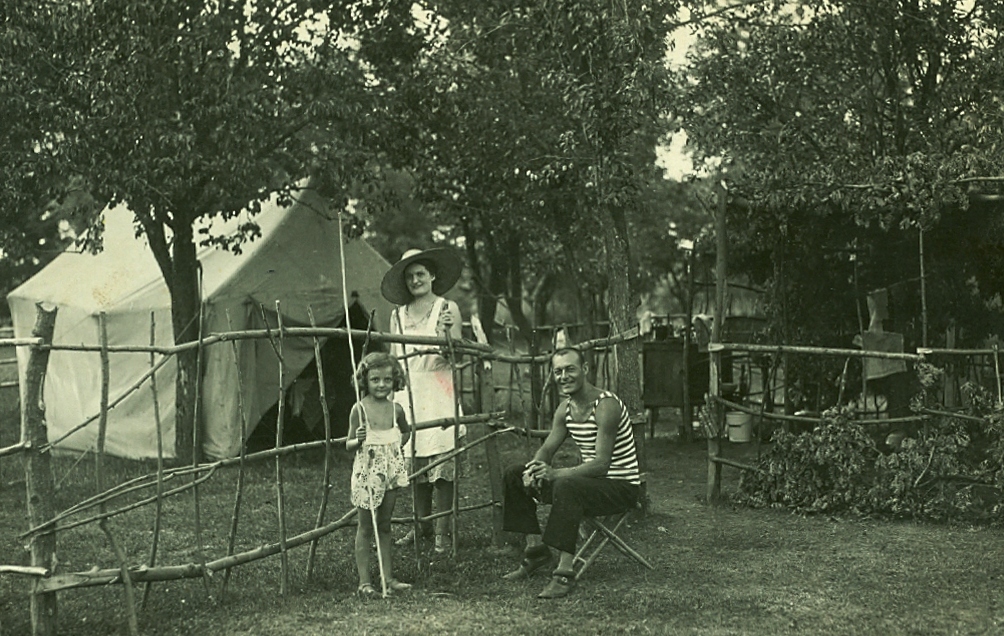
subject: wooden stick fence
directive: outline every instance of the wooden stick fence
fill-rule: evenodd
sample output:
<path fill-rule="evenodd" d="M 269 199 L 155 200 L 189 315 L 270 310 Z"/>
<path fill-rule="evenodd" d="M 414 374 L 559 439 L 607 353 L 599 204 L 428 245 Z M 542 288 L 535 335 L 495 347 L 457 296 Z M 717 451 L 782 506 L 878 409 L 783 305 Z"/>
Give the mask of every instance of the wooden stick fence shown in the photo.
<path fill-rule="evenodd" d="M 198 577 L 208 584 L 210 575 L 223 569 L 223 594 L 233 567 L 279 554 L 282 565 L 281 594 L 289 593 L 288 550 L 309 544 L 307 575 L 311 574 L 319 539 L 352 522 L 353 510 L 334 522 L 325 522 L 330 486 L 332 445 L 346 441 L 332 438 L 321 353 L 322 338 L 365 336 L 368 342 L 407 344 L 449 353 L 456 388 L 461 370 L 470 365 L 483 411 L 494 402 L 490 373 L 480 368 L 485 361 L 500 360 L 514 365 L 547 362 L 550 354 L 527 355 L 499 354 L 486 345 L 450 337 L 432 338 L 349 329 L 317 327 L 309 308 L 311 328 L 283 326 L 281 307 L 277 306 L 278 326 L 261 329 L 200 335 L 197 342 L 174 346 L 157 345 L 152 315 L 149 345 L 109 345 L 103 315 L 100 321 L 100 345 L 53 345 L 51 338 L 56 313 L 40 312 L 35 338 L 0 339 L 0 346 L 30 346 L 32 351 L 25 383 L 26 416 L 20 443 L 0 449 L 0 455 L 26 454 L 29 491 L 29 529 L 21 535 L 32 548 L 32 566 L 0 566 L 0 573 L 32 577 L 32 619 L 39 633 L 51 633 L 55 625 L 55 591 L 117 583 L 123 584 L 129 632 L 138 633 L 134 585 L 144 583 L 144 606 L 154 582 Z M 248 454 L 242 443 L 238 456 L 208 462 L 200 460 L 197 447 L 192 465 L 165 467 L 156 374 L 174 355 L 197 346 L 201 360 L 202 347 L 230 342 L 237 368 L 238 404 L 242 440 L 247 438 L 247 411 L 243 402 L 244 384 L 237 342 L 248 339 L 267 339 L 279 361 L 279 411 L 275 448 Z M 102 389 L 99 412 L 66 435 L 50 443 L 46 434 L 40 399 L 47 356 L 51 350 L 97 352 L 101 358 Z M 104 483 L 105 445 L 109 412 L 148 381 L 153 399 L 158 451 L 156 472 L 110 486 Z M 472 424 L 486 424 L 487 434 L 462 444 L 458 438 L 455 450 L 410 476 L 413 482 L 421 473 L 483 445 L 488 457 L 493 498 L 488 502 L 461 507 L 456 487 L 451 509 L 394 521 L 418 524 L 446 516 L 451 517 L 454 558 L 457 553 L 457 520 L 459 513 L 491 507 L 493 511 L 493 527 L 500 531 L 501 477 L 496 439 L 504 433 L 522 432 L 527 438 L 544 436 L 547 432 L 505 426 L 505 411 L 460 415 L 461 391 L 455 390 L 455 417 L 416 424 L 415 430 Z M 282 343 L 293 337 L 312 339 L 325 431 L 325 439 L 284 446 L 285 365 Z M 50 450 L 64 438 L 96 422 L 99 430 L 95 461 L 96 493 L 57 513 L 53 508 Z M 251 461 L 275 460 L 279 535 L 274 543 L 238 553 L 236 549 L 246 470 Z M 313 529 L 289 537 L 284 521 L 283 456 L 320 448 L 326 451 L 319 510 Z M 208 560 L 203 557 L 198 489 L 222 468 L 237 466 L 237 490 L 223 557 Z M 57 574 L 53 568 L 57 533 L 96 523 L 105 535 L 118 566 L 113 569 Z M 158 565 L 165 500 L 189 491 L 193 492 L 196 546 L 194 562 L 181 565 Z M 131 567 L 110 526 L 110 519 L 151 505 L 155 506 L 150 554 L 145 564 Z M 109 391 L 111 355 L 146 352 L 149 356 L 149 369 L 123 393 L 112 398 Z M 638 336 L 637 330 L 580 344 L 581 349 L 606 348 Z M 121 502 L 125 496 L 140 498 Z"/>
<path fill-rule="evenodd" d="M 147 583 L 144 600 L 152 582 L 190 578 L 207 579 L 212 573 L 224 570 L 224 591 L 233 567 L 278 554 L 282 562 L 281 594 L 289 592 L 288 551 L 309 544 L 308 569 L 311 574 L 319 539 L 351 523 L 355 510 L 325 524 L 330 478 L 331 445 L 345 441 L 331 438 L 319 339 L 365 337 L 368 342 L 406 344 L 430 347 L 407 355 L 447 349 L 453 366 L 456 387 L 461 356 L 470 356 L 477 361 L 502 361 L 513 365 L 547 363 L 550 354 L 521 355 L 497 352 L 487 345 L 464 340 L 410 336 L 353 329 L 317 327 L 311 314 L 311 327 L 285 327 L 277 303 L 278 326 L 261 329 L 208 334 L 193 343 L 174 346 L 156 345 L 152 320 L 150 345 L 109 345 L 102 316 L 100 345 L 51 344 L 55 312 L 41 309 L 33 338 L 0 339 L 0 346 L 31 346 L 25 385 L 25 419 L 20 442 L 0 449 L 0 456 L 25 453 L 30 529 L 21 536 L 29 542 L 32 556 L 31 566 L 0 565 L 0 573 L 32 577 L 32 620 L 44 634 L 46 625 L 55 626 L 56 591 L 122 582 L 128 608 L 130 632 L 136 633 L 134 583 Z M 238 369 L 238 384 L 243 385 L 236 342 L 249 339 L 268 339 L 279 361 L 280 414 L 276 433 L 277 448 L 248 454 L 242 445 L 238 457 L 165 469 L 158 412 L 158 464 L 156 474 L 143 476 L 106 489 L 103 480 L 104 445 L 108 412 L 149 379 L 156 409 L 156 372 L 175 354 L 194 348 L 230 342 Z M 98 446 L 95 457 L 96 494 L 58 514 L 53 508 L 53 484 L 48 451 L 57 442 L 48 443 L 40 397 L 48 353 L 52 350 L 98 352 L 102 359 L 101 410 L 70 433 L 98 421 Z M 238 483 L 225 556 L 208 561 L 202 557 L 200 537 L 196 563 L 156 566 L 163 500 L 199 487 L 224 467 L 238 466 Z M 325 439 L 283 447 L 285 365 L 282 347 L 287 338 L 312 338 L 325 425 Z M 279 517 L 277 542 L 235 553 L 245 471 L 249 462 L 275 460 Z M 289 454 L 324 448 L 325 465 L 321 486 L 321 503 L 313 529 L 288 537 L 284 516 L 282 458 Z M 54 573 L 56 533 L 97 522 L 108 540 L 119 566 L 115 568 L 79 573 Z M 826 355 L 911 361 L 916 362 L 939 356 L 993 356 L 999 398 L 1001 387 L 999 352 L 994 349 L 918 349 L 916 353 L 887 353 L 850 349 L 717 343 L 708 348 L 714 353 L 737 351 L 756 353 Z M 130 567 L 108 524 L 111 518 L 152 504 L 156 506 L 151 554 L 147 565 Z M 460 391 L 456 391 L 456 417 L 417 424 L 416 429 L 486 423 L 490 432 L 457 448 L 438 462 L 449 461 L 479 445 L 487 446 L 489 463 L 498 463 L 498 453 L 491 450 L 501 433 L 520 433 L 528 439 L 546 437 L 547 430 L 533 430 L 528 420 L 521 429 L 501 424 L 504 412 L 459 416 Z M 109 355 L 124 352 L 150 354 L 150 369 L 124 393 L 112 400 L 108 394 Z M 455 557 L 458 514 L 492 506 L 494 520 L 500 503 L 499 467 L 493 465 L 488 472 L 492 475 L 492 501 L 460 508 L 456 490 L 452 508 L 421 518 L 417 514 L 394 522 L 418 524 L 445 516 L 451 516 Z M 775 420 L 814 423 L 820 419 L 765 412 L 731 402 L 714 392 L 712 400 L 724 414 L 725 407 Z M 899 424 L 940 416 L 983 421 L 963 413 L 925 409 L 916 417 L 860 421 L 869 424 Z M 607 350 L 638 335 L 636 328 L 622 334 L 581 343 L 579 348 Z M 711 464 L 755 471 L 753 466 L 709 452 L 709 492 L 713 490 Z M 479 387 L 482 406 L 493 401 L 492 379 L 482 374 Z M 114 500 L 153 488 L 153 495 L 112 509 Z M 238 407 L 243 439 L 247 439 L 247 425 L 241 385 Z M 616 350 L 603 358 L 610 377 L 618 374 Z M 711 355 L 712 378 L 718 379 L 719 356 Z M 189 481 L 167 490 L 168 482 L 189 477 Z M 549 376 L 541 392 L 541 409 Z"/>

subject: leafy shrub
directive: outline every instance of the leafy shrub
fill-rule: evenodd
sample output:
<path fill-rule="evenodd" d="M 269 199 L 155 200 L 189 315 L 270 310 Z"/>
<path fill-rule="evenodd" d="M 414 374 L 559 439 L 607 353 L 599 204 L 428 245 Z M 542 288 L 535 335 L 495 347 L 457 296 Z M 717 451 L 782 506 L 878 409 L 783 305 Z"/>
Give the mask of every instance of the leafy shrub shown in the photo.
<path fill-rule="evenodd" d="M 783 506 L 806 512 L 847 512 L 938 520 L 996 521 L 1004 510 L 1000 497 L 1004 483 L 1004 410 L 981 389 L 968 384 L 963 387 L 966 411 L 958 416 L 936 415 L 913 429 L 894 450 L 884 447 L 883 439 L 873 438 L 875 427 L 868 428 L 852 421 L 853 411 L 847 408 L 831 409 L 823 414 L 823 421 L 807 433 L 776 432 L 771 449 L 757 462 L 758 472 L 746 471 L 741 477 L 736 501 L 753 506 Z M 931 403 L 923 393 L 913 401 L 918 412 Z"/>
<path fill-rule="evenodd" d="M 896 452 L 878 456 L 874 469 L 874 484 L 869 494 L 869 507 L 871 512 L 940 520 L 984 517 L 984 513 L 974 501 L 971 487 L 979 480 L 966 461 L 972 442 L 965 426 L 956 421 L 943 419 L 919 431 L 916 437 L 906 437 Z"/>
<path fill-rule="evenodd" d="M 848 410 L 834 408 L 823 413 L 823 422 L 811 431 L 799 434 L 779 430 L 775 433 L 772 447 L 761 459 L 758 465 L 762 472 L 745 471 L 740 479 L 738 500 L 754 506 L 771 505 L 782 505 L 810 512 L 853 510 L 866 499 L 871 487 L 870 470 L 879 452 L 874 442 L 862 426 L 850 421 Z"/>

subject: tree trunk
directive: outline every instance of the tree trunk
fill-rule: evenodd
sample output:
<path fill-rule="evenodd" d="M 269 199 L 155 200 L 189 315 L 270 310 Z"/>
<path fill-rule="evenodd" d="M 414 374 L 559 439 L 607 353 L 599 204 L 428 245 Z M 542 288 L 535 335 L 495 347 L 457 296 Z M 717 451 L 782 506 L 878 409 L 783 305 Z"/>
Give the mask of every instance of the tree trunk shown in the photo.
<path fill-rule="evenodd" d="M 557 282 L 556 276 L 553 273 L 549 272 L 541 276 L 534 288 L 532 296 L 532 304 L 534 325 L 539 327 L 543 325 L 547 324 L 547 306 L 551 298 L 553 297 Z"/>
<path fill-rule="evenodd" d="M 482 269 L 482 259 L 477 246 L 481 240 L 480 234 L 467 216 L 460 219 L 463 234 L 465 239 L 465 250 L 467 254 L 468 264 L 474 275 L 474 287 L 476 291 L 476 310 L 489 342 L 493 342 L 493 328 L 497 304 L 491 290 L 486 286 L 485 281 L 489 280 L 490 274 Z"/>
<path fill-rule="evenodd" d="M 498 298 L 500 294 L 500 288 L 504 288 L 504 272 L 500 272 L 499 261 L 496 252 L 492 247 L 487 246 L 487 266 L 481 274 L 486 284 L 479 298 L 479 311 L 483 326 L 487 334 L 493 334 L 498 306 Z"/>
<path fill-rule="evenodd" d="M 610 330 L 612 334 L 623 332 L 631 328 L 636 322 L 637 295 L 630 271 L 630 248 L 627 238 L 626 225 L 623 210 L 612 210 L 611 214 L 613 222 L 606 246 L 609 283 L 608 315 L 610 320 Z M 642 408 L 639 357 L 640 353 L 639 340 L 634 339 L 617 346 L 617 393 L 632 413 L 640 412 Z"/>
<path fill-rule="evenodd" d="M 175 343 L 180 344 L 197 340 L 199 331 L 199 319 L 200 297 L 198 264 L 191 224 L 180 223 L 175 232 L 173 246 L 171 298 L 172 304 L 172 319 Z M 180 463 L 190 463 L 198 458 L 195 449 L 199 447 L 197 436 L 199 432 L 195 419 L 196 386 L 199 371 L 197 367 L 198 355 L 194 348 L 177 354 L 176 407 L 176 428 L 175 451 Z"/>
<path fill-rule="evenodd" d="M 589 289 L 585 287 L 579 287 L 577 291 L 579 303 L 579 314 L 582 320 L 582 327 L 576 337 L 569 334 L 568 344 L 573 345 L 596 338 L 596 309 L 595 294 Z M 587 379 L 590 383 L 596 383 L 597 369 L 595 362 L 596 358 L 593 351 L 589 350 L 585 352 L 586 359 L 589 364 Z"/>
<path fill-rule="evenodd" d="M 523 311 L 523 295 L 522 270 L 520 254 L 521 244 L 518 234 L 511 232 L 506 242 L 505 256 L 508 261 L 507 269 L 508 275 L 508 285 L 507 302 L 513 321 L 528 342 L 532 340 L 532 326 Z"/>

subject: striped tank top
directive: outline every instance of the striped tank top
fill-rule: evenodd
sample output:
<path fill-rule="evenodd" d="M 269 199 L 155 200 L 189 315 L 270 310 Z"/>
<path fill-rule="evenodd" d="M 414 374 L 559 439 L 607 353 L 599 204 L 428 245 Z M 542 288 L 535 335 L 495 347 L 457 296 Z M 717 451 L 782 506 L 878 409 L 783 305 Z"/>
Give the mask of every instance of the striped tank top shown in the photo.
<path fill-rule="evenodd" d="M 612 398 L 617 401 L 620 411 L 610 464 L 605 478 L 623 480 L 635 484 L 641 484 L 638 458 L 633 431 L 627 408 L 617 396 L 608 391 L 602 391 L 600 397 L 593 403 L 585 422 L 572 422 L 570 401 L 566 404 L 565 420 L 566 428 L 580 450 L 582 461 L 586 462 L 595 458 L 598 429 L 596 421 L 596 409 L 600 400 L 604 398 Z"/>

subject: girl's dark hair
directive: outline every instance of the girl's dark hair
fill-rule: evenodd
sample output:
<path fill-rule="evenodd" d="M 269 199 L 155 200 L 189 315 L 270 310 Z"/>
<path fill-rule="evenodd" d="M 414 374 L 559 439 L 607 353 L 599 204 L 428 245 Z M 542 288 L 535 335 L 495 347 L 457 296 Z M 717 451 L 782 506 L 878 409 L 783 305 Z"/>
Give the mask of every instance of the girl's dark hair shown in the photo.
<path fill-rule="evenodd" d="M 383 368 L 391 368 L 393 376 L 393 388 L 395 392 L 404 389 L 406 385 L 405 373 L 397 359 L 387 352 L 373 352 L 366 355 L 360 362 L 353 379 L 361 397 L 366 395 L 370 392 L 367 381 L 369 370 Z"/>

